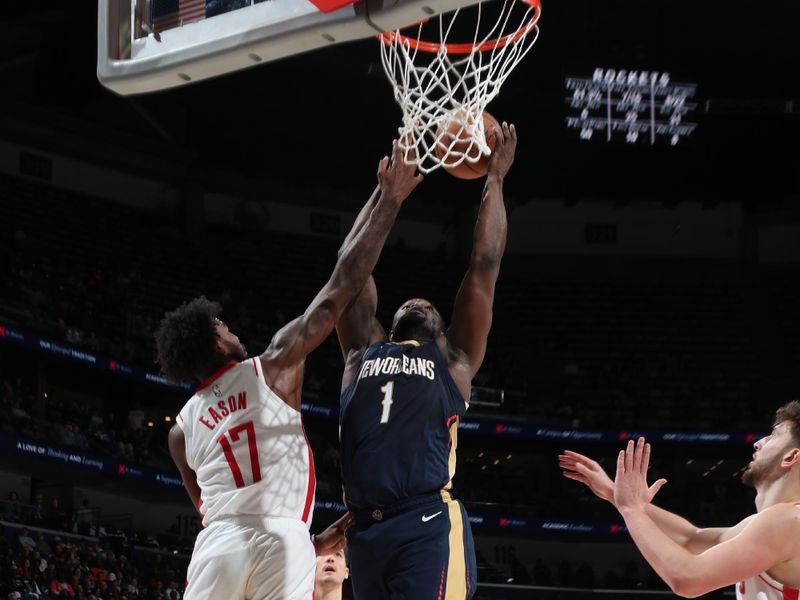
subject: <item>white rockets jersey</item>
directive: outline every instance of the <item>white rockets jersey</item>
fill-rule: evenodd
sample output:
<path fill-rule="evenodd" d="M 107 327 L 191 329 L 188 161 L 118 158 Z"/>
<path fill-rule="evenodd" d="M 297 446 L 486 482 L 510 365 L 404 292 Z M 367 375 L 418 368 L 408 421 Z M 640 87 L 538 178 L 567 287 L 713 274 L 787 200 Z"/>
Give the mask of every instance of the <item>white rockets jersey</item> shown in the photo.
<path fill-rule="evenodd" d="M 773 579 L 765 573 L 736 584 L 736 596 L 738 600 L 798 600 L 800 592 L 796 589 L 787 587 Z"/>
<path fill-rule="evenodd" d="M 314 501 L 315 479 L 312 453 L 304 432 L 300 413 L 286 404 L 266 385 L 259 358 L 252 358 L 240 363 L 233 363 L 221 369 L 200 385 L 178 415 L 177 422 L 184 432 L 187 463 L 196 474 L 201 493 L 198 509 L 203 516 L 203 524 L 207 525 L 219 517 L 251 516 L 296 518 L 310 525 Z"/>

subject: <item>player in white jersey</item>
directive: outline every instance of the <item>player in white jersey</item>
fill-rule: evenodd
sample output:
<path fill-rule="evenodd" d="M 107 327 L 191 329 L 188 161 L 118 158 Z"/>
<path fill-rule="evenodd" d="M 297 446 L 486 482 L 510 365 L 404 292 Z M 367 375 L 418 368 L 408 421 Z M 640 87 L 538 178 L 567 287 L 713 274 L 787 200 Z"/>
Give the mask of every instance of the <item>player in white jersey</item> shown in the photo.
<path fill-rule="evenodd" d="M 685 519 L 653 505 L 651 500 L 666 481 L 662 478 L 648 488 L 646 481 L 651 446 L 641 437 L 635 445 L 632 440 L 618 456 L 616 478 L 613 482 L 595 460 L 569 450 L 558 457 L 565 476 L 584 483 L 599 497 L 609 501 L 619 510 L 634 541 L 646 560 L 677 595 L 695 597 L 735 583 L 737 597 L 741 600 L 797 600 L 800 587 L 800 402 L 793 401 L 778 409 L 771 434 L 755 442 L 753 458 L 742 477 L 743 482 L 756 488 L 756 512 L 731 528 L 698 528 Z"/>
<path fill-rule="evenodd" d="M 185 600 L 259 600 L 312 599 L 316 553 L 331 553 L 343 547 L 348 515 L 342 518 L 317 537 L 312 546 L 308 531 L 314 503 L 314 465 L 300 417 L 301 390 L 305 357 L 328 337 L 347 305 L 357 296 L 373 269 L 400 206 L 421 179 L 404 161 L 396 144 L 392 161 L 384 157 L 378 168 L 379 185 L 369 202 L 372 207 L 367 224 L 356 233 L 339 255 L 333 274 L 305 311 L 275 334 L 264 354 L 249 359 L 243 345 L 219 318 L 220 305 L 200 297 L 165 315 L 156 336 L 159 361 L 166 376 L 177 381 L 203 381 L 181 411 L 169 435 L 169 448 L 190 497 L 202 517 L 205 529 L 198 535 L 189 568 Z"/>

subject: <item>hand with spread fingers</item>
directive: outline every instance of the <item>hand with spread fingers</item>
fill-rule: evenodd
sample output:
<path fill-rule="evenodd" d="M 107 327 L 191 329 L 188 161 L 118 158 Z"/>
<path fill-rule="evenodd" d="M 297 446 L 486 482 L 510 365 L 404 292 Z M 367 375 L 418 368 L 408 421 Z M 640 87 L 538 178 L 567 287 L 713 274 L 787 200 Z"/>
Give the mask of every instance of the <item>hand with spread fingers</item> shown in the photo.
<path fill-rule="evenodd" d="M 563 474 L 566 478 L 581 482 L 589 488 L 596 496 L 613 504 L 614 483 L 597 461 L 576 452 L 565 450 L 563 454 L 558 456 L 559 464 Z"/>
<path fill-rule="evenodd" d="M 641 436 L 635 444 L 631 439 L 625 449 L 619 452 L 617 459 L 617 468 L 613 491 L 613 501 L 618 510 L 623 514 L 627 510 L 643 510 L 651 501 L 654 495 L 666 481 L 662 479 L 655 482 L 652 487 L 648 487 L 646 480 L 651 450 L 650 444 Z"/>
<path fill-rule="evenodd" d="M 381 189 L 381 194 L 383 198 L 399 203 L 403 202 L 423 179 L 422 175 L 416 174 L 417 168 L 415 163 L 416 157 L 414 151 L 410 152 L 408 158 L 413 164 L 408 164 L 403 156 L 403 151 L 397 140 L 393 140 L 393 150 L 391 159 L 387 156 L 380 161 L 377 175 Z"/>
<path fill-rule="evenodd" d="M 614 483 L 598 462 L 582 454 L 566 449 L 563 454 L 558 456 L 559 466 L 562 470 L 562 474 L 567 478 L 583 483 L 597 496 L 602 499 L 614 504 Z M 662 486 L 666 483 L 666 479 L 659 479 L 648 488 L 648 502 L 651 502 Z"/>

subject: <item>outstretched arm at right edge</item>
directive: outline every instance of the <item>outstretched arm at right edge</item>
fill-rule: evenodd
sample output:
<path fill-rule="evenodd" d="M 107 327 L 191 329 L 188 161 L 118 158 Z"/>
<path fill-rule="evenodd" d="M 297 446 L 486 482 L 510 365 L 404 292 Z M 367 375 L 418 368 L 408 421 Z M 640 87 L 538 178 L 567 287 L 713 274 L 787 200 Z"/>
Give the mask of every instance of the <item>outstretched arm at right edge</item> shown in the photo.
<path fill-rule="evenodd" d="M 660 529 L 675 542 L 693 554 L 699 554 L 737 535 L 751 520 L 752 516 L 745 519 L 735 526 L 728 528 L 700 528 L 681 516 L 649 503 L 647 513 Z M 592 459 L 576 452 L 566 450 L 559 458 L 559 464 L 565 477 L 578 481 L 586 485 L 596 496 L 609 502 L 614 505 L 613 491 L 614 483 L 600 465 Z M 649 491 L 651 500 L 665 483 L 666 479 L 659 479 L 650 486 Z"/>

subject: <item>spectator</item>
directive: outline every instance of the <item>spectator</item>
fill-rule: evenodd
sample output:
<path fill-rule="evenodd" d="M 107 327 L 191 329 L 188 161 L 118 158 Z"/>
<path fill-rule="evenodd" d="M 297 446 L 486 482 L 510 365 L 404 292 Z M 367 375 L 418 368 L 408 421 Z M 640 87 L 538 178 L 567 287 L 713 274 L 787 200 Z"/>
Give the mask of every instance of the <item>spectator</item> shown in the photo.
<path fill-rule="evenodd" d="M 45 513 L 43 495 L 38 493 L 35 498 L 35 502 L 32 506 L 31 515 L 31 519 L 34 525 L 44 525 L 44 515 Z"/>
<path fill-rule="evenodd" d="M 574 579 L 572 567 L 570 563 L 566 560 L 562 560 L 558 568 L 558 585 L 564 587 L 572 587 L 574 584 Z"/>
<path fill-rule="evenodd" d="M 549 568 L 540 557 L 538 558 L 534 566 L 533 573 L 533 581 L 535 585 L 542 586 L 553 586 L 553 580 L 551 572 Z"/>
<path fill-rule="evenodd" d="M 82 535 L 90 535 L 91 528 L 93 521 L 93 512 L 89 505 L 89 499 L 83 499 L 81 506 L 75 513 L 75 521 L 77 525 L 77 532 Z"/>
<path fill-rule="evenodd" d="M 143 427 L 145 416 L 144 412 L 140 408 L 137 408 L 129 410 L 128 415 L 128 424 L 131 430 L 136 431 L 141 430 Z"/>
<path fill-rule="evenodd" d="M 579 566 L 576 573 L 576 586 L 578 587 L 591 589 L 595 587 L 595 573 L 591 566 L 586 562 L 582 562 Z"/>
<path fill-rule="evenodd" d="M 635 589 L 641 587 L 641 581 L 638 567 L 635 561 L 630 560 L 626 565 L 623 582 L 625 587 L 629 589 Z"/>
<path fill-rule="evenodd" d="M 51 551 L 49 543 L 45 539 L 43 534 L 41 531 L 37 531 L 36 543 L 36 547 L 39 553 L 43 556 L 49 556 Z"/>
<path fill-rule="evenodd" d="M 36 547 L 36 542 L 29 536 L 29 532 L 27 528 L 23 527 L 20 531 L 18 538 L 18 542 L 22 550 L 33 551 Z"/>
<path fill-rule="evenodd" d="M 47 511 L 46 520 L 47 526 L 48 528 L 62 531 L 69 529 L 65 511 L 61 507 L 59 498 L 53 498 Z"/>
<path fill-rule="evenodd" d="M 22 509 L 19 497 L 16 491 L 12 491 L 8 494 L 4 517 L 7 521 L 15 522 L 20 522 L 22 518 Z"/>
<path fill-rule="evenodd" d="M 511 556 L 510 560 L 511 576 L 515 585 L 526 585 L 530 584 L 531 579 L 529 574 L 524 566 L 516 556 Z"/>
<path fill-rule="evenodd" d="M 75 598 L 75 593 L 71 585 L 68 583 L 65 571 L 63 569 L 58 571 L 57 575 L 51 582 L 49 588 L 51 593 L 60 599 L 63 598 Z"/>

